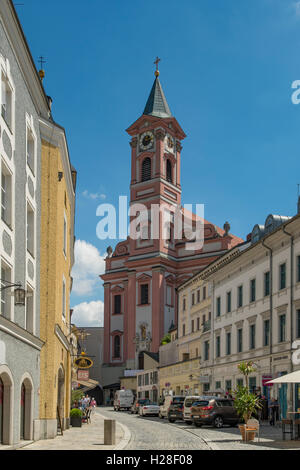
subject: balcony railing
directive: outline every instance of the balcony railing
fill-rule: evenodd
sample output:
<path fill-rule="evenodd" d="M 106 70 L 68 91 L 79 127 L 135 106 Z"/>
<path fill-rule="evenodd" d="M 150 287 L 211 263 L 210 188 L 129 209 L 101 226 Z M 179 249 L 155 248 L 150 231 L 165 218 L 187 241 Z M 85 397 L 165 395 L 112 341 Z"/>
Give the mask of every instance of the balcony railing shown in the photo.
<path fill-rule="evenodd" d="M 209 321 L 205 321 L 203 325 L 203 333 L 209 331 L 211 328 L 211 320 L 207 320 Z"/>

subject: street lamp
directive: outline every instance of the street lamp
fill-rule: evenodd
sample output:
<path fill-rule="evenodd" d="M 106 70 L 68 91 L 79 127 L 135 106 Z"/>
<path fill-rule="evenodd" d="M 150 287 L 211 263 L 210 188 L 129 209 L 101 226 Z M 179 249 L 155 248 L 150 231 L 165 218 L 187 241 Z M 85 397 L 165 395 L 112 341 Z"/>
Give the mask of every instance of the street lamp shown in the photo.
<path fill-rule="evenodd" d="M 3 279 L 0 279 L 1 284 L 4 283 L 8 284 L 0 288 L 0 292 L 4 291 L 6 289 L 16 287 L 16 288 L 12 294 L 15 298 L 15 306 L 25 306 L 26 294 L 25 290 L 22 287 L 21 283 L 17 283 L 17 284 L 11 282 Z"/>

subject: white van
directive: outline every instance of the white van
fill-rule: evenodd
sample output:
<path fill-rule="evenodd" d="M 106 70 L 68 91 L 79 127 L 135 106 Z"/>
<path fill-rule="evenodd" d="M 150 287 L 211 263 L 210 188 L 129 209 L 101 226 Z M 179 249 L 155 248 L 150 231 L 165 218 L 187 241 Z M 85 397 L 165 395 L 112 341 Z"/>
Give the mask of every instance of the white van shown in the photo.
<path fill-rule="evenodd" d="M 200 399 L 200 396 L 188 396 L 185 398 L 184 405 L 183 418 L 186 423 L 188 424 L 192 424 L 191 414 L 191 410 L 192 404 L 196 401 Z"/>
<path fill-rule="evenodd" d="M 115 392 L 114 400 L 114 404 L 113 404 L 115 412 L 116 411 L 120 411 L 121 409 L 125 409 L 130 410 L 134 400 L 134 396 L 132 390 L 127 389 L 129 390 L 122 389 Z"/>

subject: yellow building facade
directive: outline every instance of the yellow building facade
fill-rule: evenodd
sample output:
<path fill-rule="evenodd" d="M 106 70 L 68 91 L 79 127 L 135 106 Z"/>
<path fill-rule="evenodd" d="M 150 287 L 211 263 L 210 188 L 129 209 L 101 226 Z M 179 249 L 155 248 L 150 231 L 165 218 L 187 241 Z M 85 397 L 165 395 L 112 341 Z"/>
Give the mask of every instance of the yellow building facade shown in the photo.
<path fill-rule="evenodd" d="M 41 122 L 40 125 L 42 140 L 41 184 L 41 245 L 40 288 L 41 292 L 40 307 L 40 336 L 44 343 L 41 354 L 40 407 L 40 417 L 42 429 L 42 437 L 51 438 L 57 435 L 57 418 L 60 417 L 63 428 L 68 428 L 69 421 L 72 375 L 72 345 L 70 341 L 72 334 L 72 330 L 70 314 L 70 295 L 72 287 L 71 271 L 74 261 L 74 225 L 76 173 L 70 163 L 64 130 L 57 125 Z"/>

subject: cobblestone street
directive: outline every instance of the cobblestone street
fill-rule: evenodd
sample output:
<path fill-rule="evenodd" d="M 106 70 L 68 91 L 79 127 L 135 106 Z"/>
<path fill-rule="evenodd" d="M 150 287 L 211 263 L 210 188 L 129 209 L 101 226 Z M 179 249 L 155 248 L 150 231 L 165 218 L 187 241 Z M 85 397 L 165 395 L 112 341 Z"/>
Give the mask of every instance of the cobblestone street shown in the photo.
<path fill-rule="evenodd" d="M 101 408 L 101 414 L 108 418 L 115 419 L 128 427 L 131 433 L 131 439 L 125 450 L 209 450 L 209 447 L 198 433 L 190 433 L 190 429 L 185 430 L 180 426 L 172 425 L 166 420 L 161 420 L 155 417 L 148 417 L 142 418 L 137 415 L 133 415 L 127 412 L 114 412 L 112 408 Z"/>
<path fill-rule="evenodd" d="M 101 408 L 101 412 L 105 417 L 115 419 L 128 427 L 132 435 L 130 441 L 124 450 L 141 450 L 148 449 L 161 450 L 163 449 L 170 450 L 274 450 L 279 449 L 290 450 L 300 450 L 300 441 L 290 440 L 282 441 L 281 427 L 279 425 L 272 427 L 267 424 L 261 425 L 259 440 L 255 439 L 255 442 L 243 443 L 240 432 L 238 427 L 225 427 L 221 429 L 216 429 L 210 426 L 199 428 L 189 425 L 181 421 L 171 424 L 166 419 L 162 420 L 156 417 L 141 417 L 125 412 L 114 412 L 112 408 Z"/>

